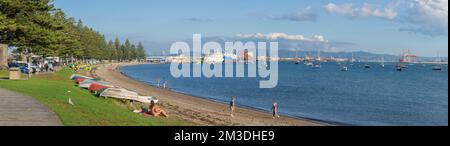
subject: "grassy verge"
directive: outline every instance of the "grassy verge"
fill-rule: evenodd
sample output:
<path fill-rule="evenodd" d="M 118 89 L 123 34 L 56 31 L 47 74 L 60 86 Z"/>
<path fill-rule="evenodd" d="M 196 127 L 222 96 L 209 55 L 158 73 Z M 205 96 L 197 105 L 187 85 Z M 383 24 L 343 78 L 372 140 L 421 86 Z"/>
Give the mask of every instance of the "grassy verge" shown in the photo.
<path fill-rule="evenodd" d="M 46 105 L 59 116 L 64 125 L 70 125 L 93 126 L 97 125 L 104 126 L 164 126 L 192 125 L 192 124 L 176 118 L 165 118 L 145 117 L 134 113 L 129 110 L 125 104 L 113 99 L 106 99 L 99 98 L 91 94 L 89 91 L 78 88 L 72 81 L 68 79 L 72 72 L 68 69 L 64 69 L 52 75 L 42 75 L 34 76 L 29 80 L 20 81 L 0 80 L 0 88 L 7 89 L 25 94 L 33 97 Z M 0 77 L 7 76 L 7 72 L 3 71 L 0 71 Z M 74 106 L 68 104 L 69 96 L 75 104 Z M 68 91 L 72 91 L 69 94 Z"/>
<path fill-rule="evenodd" d="M 9 78 L 9 72 L 6 70 L 0 70 L 0 79 L 5 79 Z"/>

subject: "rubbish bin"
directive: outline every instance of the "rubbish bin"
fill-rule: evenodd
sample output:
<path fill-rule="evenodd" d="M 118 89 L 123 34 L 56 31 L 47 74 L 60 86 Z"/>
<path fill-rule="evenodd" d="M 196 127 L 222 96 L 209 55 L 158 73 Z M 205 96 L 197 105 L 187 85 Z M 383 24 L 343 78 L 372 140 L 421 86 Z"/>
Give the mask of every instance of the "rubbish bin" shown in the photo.
<path fill-rule="evenodd" d="M 21 73 L 20 68 L 10 68 L 9 71 L 9 79 L 12 80 L 20 80 L 21 78 Z"/>

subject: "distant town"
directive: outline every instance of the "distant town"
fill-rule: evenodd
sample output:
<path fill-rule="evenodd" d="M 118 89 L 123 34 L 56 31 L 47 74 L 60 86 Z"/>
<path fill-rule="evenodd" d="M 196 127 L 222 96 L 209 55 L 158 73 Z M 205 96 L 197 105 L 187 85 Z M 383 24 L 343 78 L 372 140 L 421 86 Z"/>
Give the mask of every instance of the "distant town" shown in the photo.
<path fill-rule="evenodd" d="M 421 57 L 414 54 L 408 49 L 404 49 L 400 55 L 379 54 L 375 54 L 366 52 L 322 52 L 318 51 L 314 52 L 294 52 L 284 53 L 280 50 L 280 57 L 276 58 L 266 58 L 265 56 L 261 56 L 255 57 L 254 53 L 252 52 L 232 54 L 233 53 L 216 53 L 208 55 L 203 55 L 199 57 L 194 58 L 190 56 L 181 55 L 177 54 L 167 55 L 155 55 L 146 57 L 146 62 L 159 63 L 168 63 L 172 62 L 187 63 L 208 63 L 231 62 L 252 61 L 262 61 L 266 60 L 277 61 L 289 61 L 293 62 L 300 61 L 304 62 L 305 61 L 312 62 L 310 61 L 331 62 L 388 62 L 411 63 L 440 64 L 448 64 L 448 57 Z"/>

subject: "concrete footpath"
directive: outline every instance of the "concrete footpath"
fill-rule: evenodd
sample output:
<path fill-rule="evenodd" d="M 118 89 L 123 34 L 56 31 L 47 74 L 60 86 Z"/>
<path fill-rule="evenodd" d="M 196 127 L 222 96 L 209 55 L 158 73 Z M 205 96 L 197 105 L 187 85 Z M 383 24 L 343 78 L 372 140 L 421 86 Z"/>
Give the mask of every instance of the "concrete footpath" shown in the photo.
<path fill-rule="evenodd" d="M 54 112 L 52 112 L 49 108 L 33 98 L 28 96 L 22 95 L 22 94 L 3 89 L 0 89 L 0 126 L 63 126 L 59 119 Z"/>

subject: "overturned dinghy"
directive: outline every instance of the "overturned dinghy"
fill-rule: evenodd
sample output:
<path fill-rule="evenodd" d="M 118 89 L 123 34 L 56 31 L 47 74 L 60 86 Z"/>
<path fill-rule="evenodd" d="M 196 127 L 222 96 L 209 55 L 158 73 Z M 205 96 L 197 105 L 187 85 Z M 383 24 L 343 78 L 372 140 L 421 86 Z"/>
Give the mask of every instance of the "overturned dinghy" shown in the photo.
<path fill-rule="evenodd" d="M 113 85 L 107 82 L 92 80 L 93 79 L 88 79 L 84 81 L 79 84 L 79 87 L 82 88 L 88 89 L 92 84 L 96 84 L 106 86 L 113 87 Z"/>
<path fill-rule="evenodd" d="M 87 79 L 85 78 L 77 78 L 74 80 L 76 84 L 79 84 L 85 80 Z"/>
<path fill-rule="evenodd" d="M 104 85 L 96 83 L 92 83 L 89 87 L 88 90 L 94 93 L 96 93 L 103 89 L 108 88 L 112 88 L 115 86 L 109 85 Z"/>
<path fill-rule="evenodd" d="M 76 80 L 78 78 L 91 79 L 93 78 L 85 76 L 82 75 L 74 74 L 72 75 L 71 75 L 70 79 L 72 80 Z"/>
<path fill-rule="evenodd" d="M 158 102 L 158 99 L 155 97 L 149 96 L 139 96 L 133 101 L 137 101 L 138 102 L 150 104 L 152 100 L 155 104 L 156 103 Z"/>
<path fill-rule="evenodd" d="M 139 96 L 138 93 L 121 88 L 107 88 L 109 89 L 104 89 L 100 94 L 99 96 L 102 97 L 108 98 L 125 99 L 131 100 Z"/>
<path fill-rule="evenodd" d="M 155 103 L 159 100 L 157 98 L 149 96 L 139 96 L 139 94 L 135 92 L 131 91 L 121 88 L 106 88 L 108 89 L 103 89 L 99 95 L 100 97 L 111 98 L 119 99 L 124 100 L 128 100 L 135 101 L 143 103 L 151 103 L 151 101 L 154 101 Z"/>

